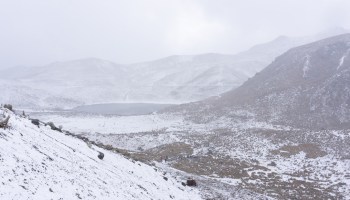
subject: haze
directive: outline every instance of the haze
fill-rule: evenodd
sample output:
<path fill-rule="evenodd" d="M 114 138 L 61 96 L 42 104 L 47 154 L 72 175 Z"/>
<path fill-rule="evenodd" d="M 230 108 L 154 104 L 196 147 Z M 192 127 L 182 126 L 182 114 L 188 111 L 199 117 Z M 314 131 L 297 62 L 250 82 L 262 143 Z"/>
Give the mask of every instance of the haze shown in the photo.
<path fill-rule="evenodd" d="M 54 1 L 34 0 L 29 1 L 21 0 L 14 0 L 8 1 L 0 0 L 0 68 L 22 65 L 43 65 L 51 62 L 89 57 L 96 57 L 113 61 L 119 63 L 131 63 L 154 59 L 175 54 L 195 54 L 211 52 L 232 54 L 244 50 L 255 44 L 271 40 L 280 35 L 297 36 L 310 35 L 330 28 L 339 27 L 350 28 L 350 1 L 344 0 L 269 0 L 261 1 L 247 0 L 243 1 L 223 0 L 210 1 L 206 0 L 170 0 L 166 1 L 158 0 L 135 0 L 131 1 L 123 0 L 106 0 L 102 1 L 94 0 L 58 0 Z"/>

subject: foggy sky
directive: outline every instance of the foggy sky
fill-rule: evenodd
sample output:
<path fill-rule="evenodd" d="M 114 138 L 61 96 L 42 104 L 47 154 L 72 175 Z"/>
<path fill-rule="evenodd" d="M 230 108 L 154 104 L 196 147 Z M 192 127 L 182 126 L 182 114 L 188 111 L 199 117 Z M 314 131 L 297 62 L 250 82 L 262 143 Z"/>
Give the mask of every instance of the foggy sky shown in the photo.
<path fill-rule="evenodd" d="M 60 61 L 90 57 L 95 57 L 109 60 L 123 64 L 151 60 L 175 54 L 196 54 L 212 52 L 221 53 L 235 53 L 246 49 L 255 44 L 269 41 L 280 35 L 297 36 L 311 35 L 324 30 L 335 27 L 350 28 L 350 0 L 344 0 L 181 0 L 29 0 L 0 0 L 0 68 L 22 65 L 42 65 L 56 61 Z"/>

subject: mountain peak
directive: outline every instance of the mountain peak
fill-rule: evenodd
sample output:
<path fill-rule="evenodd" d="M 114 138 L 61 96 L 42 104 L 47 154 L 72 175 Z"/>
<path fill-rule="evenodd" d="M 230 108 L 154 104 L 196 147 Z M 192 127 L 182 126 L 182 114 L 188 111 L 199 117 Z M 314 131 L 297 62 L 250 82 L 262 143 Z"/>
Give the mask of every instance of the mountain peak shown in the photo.
<path fill-rule="evenodd" d="M 289 37 L 285 35 L 281 35 L 279 36 L 275 39 L 272 41 L 282 41 L 290 39 L 289 38 Z"/>

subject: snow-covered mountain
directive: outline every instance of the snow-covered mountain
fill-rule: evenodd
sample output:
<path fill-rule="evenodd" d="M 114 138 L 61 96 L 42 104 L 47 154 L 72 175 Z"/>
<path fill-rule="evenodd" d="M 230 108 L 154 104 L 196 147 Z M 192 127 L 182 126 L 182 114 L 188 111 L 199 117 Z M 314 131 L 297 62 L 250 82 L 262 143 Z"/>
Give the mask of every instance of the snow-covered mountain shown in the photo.
<path fill-rule="evenodd" d="M 123 93 L 125 93 L 127 85 L 129 85 L 128 75 L 124 69 L 124 67 L 108 61 L 92 58 L 71 61 L 65 62 L 58 62 L 50 64 L 46 66 L 36 67 L 24 67 L 10 68 L 2 71 L 0 77 L 5 80 L 15 81 L 17 85 L 22 85 L 26 87 L 33 88 L 44 91 L 54 96 L 57 96 L 68 99 L 75 102 L 80 102 L 79 106 L 86 103 L 114 101 L 116 99 L 122 98 Z M 33 95 L 41 96 L 41 93 L 33 93 Z"/>
<path fill-rule="evenodd" d="M 45 126 L 37 126 L 31 123 L 28 119 L 14 114 L 6 109 L 1 108 L 0 112 L 4 112 L 6 116 L 10 116 L 9 128 L 4 129 L 0 127 L 0 199 L 163 199 L 202 199 L 195 188 L 186 187 L 181 184 L 181 179 L 175 178 L 168 174 L 164 173 L 158 169 L 136 161 L 131 160 L 119 155 L 60 132 L 52 130 Z M 98 157 L 100 151 L 105 155 L 101 161 Z"/>
<path fill-rule="evenodd" d="M 129 99 L 139 101 L 143 101 L 145 97 L 154 101 L 161 100 L 168 102 L 184 102 L 201 100 L 211 96 L 215 96 L 239 86 L 273 61 L 277 57 L 291 48 L 312 42 L 332 36 L 342 34 L 349 31 L 342 28 L 334 28 L 312 36 L 302 37 L 291 37 L 281 36 L 270 42 L 254 46 L 250 49 L 235 55 L 213 54 L 215 53 L 190 56 L 172 56 L 155 61 L 130 65 L 128 67 L 133 70 L 132 75 L 134 82 L 136 83 L 130 91 Z"/>
<path fill-rule="evenodd" d="M 141 102 L 145 96 L 152 101 L 156 101 L 158 99 L 165 101 L 185 102 L 197 100 L 221 93 L 227 88 L 231 88 L 240 83 L 252 74 L 251 70 L 236 66 L 232 64 L 235 60 L 234 56 L 218 54 L 202 54 L 204 55 L 186 56 L 173 56 L 150 62 L 130 65 L 129 67 L 132 71 L 131 73 L 135 84 L 132 89 L 130 98 Z"/>
<path fill-rule="evenodd" d="M 230 111 L 243 111 L 248 113 L 261 121 L 269 121 L 275 123 L 294 126 L 321 129 L 339 129 L 350 128 L 350 34 L 343 34 L 298 47 L 292 49 L 280 56 L 272 63 L 262 71 L 246 82 L 241 87 L 223 94 L 221 97 L 212 99 L 189 106 L 192 107 L 196 105 L 211 113 L 215 111 L 217 115 L 229 115 Z M 196 108 L 194 112 L 198 115 L 198 111 Z"/>
<path fill-rule="evenodd" d="M 1 89 L 1 93 L 0 98 L 2 103 L 10 102 L 18 107 L 25 108 L 40 109 L 45 108 L 49 108 L 53 109 L 57 108 L 62 109 L 74 107 L 82 104 L 83 102 L 76 101 L 71 98 L 63 98 L 65 97 L 55 95 L 46 90 L 28 86 L 17 82 L 13 80 L 0 80 Z"/>
<path fill-rule="evenodd" d="M 120 102 L 181 103 L 195 101 L 218 95 L 237 87 L 272 62 L 275 58 L 291 48 L 330 36 L 346 32 L 344 29 L 336 29 L 308 37 L 290 37 L 282 36 L 268 43 L 257 45 L 246 51 L 235 55 L 211 54 L 173 56 L 149 62 L 126 65 L 118 65 L 108 61 L 93 58 L 63 62 L 59 62 L 39 67 L 17 67 L 0 71 L 1 86 L 7 90 L 13 90 L 10 93 L 17 92 L 21 89 L 14 90 L 3 85 L 12 85 L 14 80 L 18 87 L 22 86 L 29 89 L 28 94 L 35 96 L 40 96 L 37 91 L 43 91 L 50 96 L 54 97 L 55 101 L 47 104 L 42 104 L 46 97 L 41 97 L 38 101 L 37 105 L 48 108 L 59 107 L 69 107 L 73 105 Z M 10 97 L 0 97 L 0 101 L 21 102 L 17 105 L 31 105 L 32 101 L 25 98 L 16 98 L 24 94 L 19 93 Z M 66 106 L 62 106 L 68 101 L 73 102 Z"/>

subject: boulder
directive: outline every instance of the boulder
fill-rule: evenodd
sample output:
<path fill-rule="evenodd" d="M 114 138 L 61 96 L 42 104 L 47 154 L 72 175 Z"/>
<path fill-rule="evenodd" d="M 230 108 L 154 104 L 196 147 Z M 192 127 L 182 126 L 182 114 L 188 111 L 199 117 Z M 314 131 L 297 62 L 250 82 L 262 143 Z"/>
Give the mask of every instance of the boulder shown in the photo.
<path fill-rule="evenodd" d="M 31 123 L 35 125 L 39 126 L 40 122 L 39 119 L 31 119 Z"/>
<path fill-rule="evenodd" d="M 50 126 L 51 129 L 54 130 L 62 132 L 62 130 L 56 127 L 53 122 L 49 122 L 45 124 L 49 126 Z"/>
<path fill-rule="evenodd" d="M 13 106 L 10 104 L 4 104 L 4 108 L 8 108 L 6 109 L 13 111 Z"/>
<path fill-rule="evenodd" d="M 186 183 L 187 186 L 197 186 L 197 184 L 195 180 L 193 179 L 188 179 Z"/>
<path fill-rule="evenodd" d="M 102 160 L 104 158 L 104 154 L 101 152 L 99 152 L 98 158 Z"/>
<path fill-rule="evenodd" d="M 0 121 L 0 128 L 4 128 L 8 127 L 8 123 L 10 118 L 10 116 L 7 116 L 7 117 L 1 120 Z"/>

